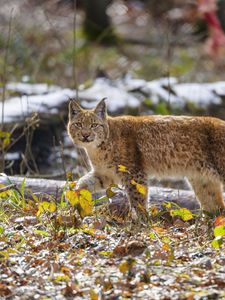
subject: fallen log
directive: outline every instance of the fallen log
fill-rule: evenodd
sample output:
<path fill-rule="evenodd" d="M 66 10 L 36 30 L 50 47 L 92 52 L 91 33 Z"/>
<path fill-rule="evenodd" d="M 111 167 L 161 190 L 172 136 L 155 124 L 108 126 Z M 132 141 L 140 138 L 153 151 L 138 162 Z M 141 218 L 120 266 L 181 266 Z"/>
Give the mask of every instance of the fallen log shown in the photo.
<path fill-rule="evenodd" d="M 150 187 L 149 198 L 149 205 L 155 205 L 160 206 L 166 202 L 173 202 L 177 204 L 182 207 L 185 207 L 191 210 L 199 209 L 199 205 L 196 199 L 194 192 L 189 190 L 184 190 L 168 188 L 157 187 L 153 186 L 155 187 Z M 35 178 L 25 178 L 25 194 L 29 195 L 30 191 L 37 195 L 49 195 L 53 196 L 59 200 L 65 187 L 66 182 L 59 180 L 54 180 Z M 0 176 L 0 183 L 6 185 L 13 184 L 20 188 L 24 179 L 24 177 Z M 111 202 L 112 206 L 121 206 L 122 203 L 127 203 L 127 199 L 125 194 L 121 192 L 112 197 Z M 224 197 L 225 199 L 225 192 Z"/>
<path fill-rule="evenodd" d="M 21 187 L 23 181 L 25 180 L 25 194 L 27 195 L 31 191 L 35 194 L 39 194 L 41 195 L 48 194 L 57 198 L 60 198 L 66 183 L 65 181 L 45 179 L 39 178 L 28 178 L 13 176 L 6 176 L 2 175 L 4 176 L 0 176 L 0 183 L 4 185 L 14 184 L 15 185 L 19 188 Z"/>

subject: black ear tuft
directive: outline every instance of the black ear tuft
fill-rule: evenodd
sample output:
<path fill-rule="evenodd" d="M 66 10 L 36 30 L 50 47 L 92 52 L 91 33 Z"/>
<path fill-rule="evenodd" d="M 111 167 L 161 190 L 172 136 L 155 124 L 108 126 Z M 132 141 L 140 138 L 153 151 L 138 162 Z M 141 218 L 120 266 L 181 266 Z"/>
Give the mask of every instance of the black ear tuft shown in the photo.
<path fill-rule="evenodd" d="M 71 115 L 75 115 L 81 112 L 82 108 L 80 106 L 77 101 L 73 100 L 71 100 L 69 104 L 69 114 Z"/>
<path fill-rule="evenodd" d="M 103 119 L 106 118 L 107 112 L 107 110 L 105 100 L 108 98 L 103 98 L 97 105 L 94 111 L 96 115 Z"/>

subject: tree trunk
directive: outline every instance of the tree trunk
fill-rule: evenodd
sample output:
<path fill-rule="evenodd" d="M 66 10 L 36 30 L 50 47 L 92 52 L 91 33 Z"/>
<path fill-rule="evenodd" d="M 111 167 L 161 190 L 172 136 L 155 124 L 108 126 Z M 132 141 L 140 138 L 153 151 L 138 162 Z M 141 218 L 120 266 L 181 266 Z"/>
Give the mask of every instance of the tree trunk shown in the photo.
<path fill-rule="evenodd" d="M 218 7 L 217 14 L 219 19 L 224 32 L 225 32 L 225 0 L 220 0 L 217 5 Z"/>
<path fill-rule="evenodd" d="M 96 40 L 101 43 L 111 43 L 115 42 L 115 38 L 110 21 L 110 20 L 106 12 L 107 8 L 111 1 L 112 0 L 85 0 L 85 13 L 86 15 L 84 23 L 84 30 L 86 35 L 89 40 L 96 41 Z"/>

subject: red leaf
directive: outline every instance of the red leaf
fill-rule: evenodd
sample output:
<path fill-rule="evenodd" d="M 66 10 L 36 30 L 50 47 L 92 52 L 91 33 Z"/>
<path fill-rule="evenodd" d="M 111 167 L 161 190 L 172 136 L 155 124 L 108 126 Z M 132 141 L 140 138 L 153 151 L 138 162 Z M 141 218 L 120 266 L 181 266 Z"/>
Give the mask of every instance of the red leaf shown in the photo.
<path fill-rule="evenodd" d="M 221 216 L 223 215 L 219 216 L 215 219 L 214 224 L 215 227 L 222 226 L 220 225 L 225 225 L 225 216 Z"/>

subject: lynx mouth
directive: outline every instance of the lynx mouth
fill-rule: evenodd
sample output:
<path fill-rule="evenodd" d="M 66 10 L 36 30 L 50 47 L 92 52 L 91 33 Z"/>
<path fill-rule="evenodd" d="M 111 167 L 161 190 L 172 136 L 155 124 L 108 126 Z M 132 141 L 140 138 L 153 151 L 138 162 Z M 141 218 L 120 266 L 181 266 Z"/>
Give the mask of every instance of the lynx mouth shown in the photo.
<path fill-rule="evenodd" d="M 93 142 L 93 139 L 89 140 L 88 138 L 84 138 L 80 140 L 84 143 L 88 143 Z"/>

